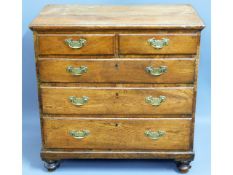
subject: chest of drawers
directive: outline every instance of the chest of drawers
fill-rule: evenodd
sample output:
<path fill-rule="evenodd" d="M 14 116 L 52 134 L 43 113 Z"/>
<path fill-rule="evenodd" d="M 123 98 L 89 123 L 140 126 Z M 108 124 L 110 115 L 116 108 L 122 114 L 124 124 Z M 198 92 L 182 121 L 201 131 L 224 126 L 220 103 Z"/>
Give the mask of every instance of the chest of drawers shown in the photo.
<path fill-rule="evenodd" d="M 38 17 L 34 19 L 30 26 L 34 34 L 35 56 L 37 71 L 42 141 L 41 157 L 45 162 L 45 167 L 49 170 L 55 170 L 58 166 L 61 159 L 103 158 L 116 159 L 122 158 L 137 159 L 172 159 L 176 161 L 178 169 L 182 172 L 187 172 L 194 157 L 193 146 L 198 64 L 199 63 L 200 33 L 204 27 L 203 23 L 191 6 L 187 5 L 161 5 L 139 6 L 94 6 L 72 5 L 48 5 L 42 11 Z"/>

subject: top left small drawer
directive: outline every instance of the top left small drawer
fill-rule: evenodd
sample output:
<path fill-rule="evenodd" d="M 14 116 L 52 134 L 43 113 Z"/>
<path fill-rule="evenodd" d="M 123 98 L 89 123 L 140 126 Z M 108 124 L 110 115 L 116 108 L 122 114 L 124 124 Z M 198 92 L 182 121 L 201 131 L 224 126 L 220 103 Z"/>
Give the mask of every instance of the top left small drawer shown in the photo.
<path fill-rule="evenodd" d="M 42 34 L 38 35 L 38 50 L 39 54 L 46 55 L 52 54 L 53 55 L 113 55 L 114 53 L 114 35 L 112 34 L 63 34 L 65 35 L 59 34 Z"/>

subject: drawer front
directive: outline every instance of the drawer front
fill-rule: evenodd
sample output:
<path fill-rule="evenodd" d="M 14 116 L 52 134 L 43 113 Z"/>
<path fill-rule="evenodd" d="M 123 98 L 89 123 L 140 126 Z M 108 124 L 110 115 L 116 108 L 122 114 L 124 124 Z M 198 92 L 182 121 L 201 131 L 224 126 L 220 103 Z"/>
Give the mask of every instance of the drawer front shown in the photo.
<path fill-rule="evenodd" d="M 198 39 L 199 38 L 197 34 L 121 34 L 120 37 L 119 46 L 120 54 L 195 54 L 197 49 Z"/>
<path fill-rule="evenodd" d="M 130 118 L 124 119 L 121 118 L 117 119 L 100 119 L 94 118 L 90 119 L 84 118 L 79 119 L 77 118 L 66 119 L 48 118 L 43 118 L 43 128 L 44 148 L 60 148 L 95 149 L 117 149 L 121 150 L 134 149 L 140 149 L 174 150 L 186 150 L 190 149 L 190 137 L 191 119 L 157 119 L 151 118 L 147 119 L 143 118 L 137 119 Z"/>
<path fill-rule="evenodd" d="M 195 63 L 194 59 L 178 59 L 78 59 L 39 59 L 39 68 L 40 80 L 43 82 L 101 82 L 115 82 L 119 83 L 123 82 L 136 83 L 193 83 L 194 79 L 194 71 Z"/>
<path fill-rule="evenodd" d="M 114 54 L 114 35 L 110 34 L 92 34 L 74 35 L 70 35 L 66 34 L 68 35 L 39 35 L 38 39 L 39 49 L 39 54 L 43 54 L 48 55 L 46 54 L 69 55 L 96 55 L 101 54 L 106 55 L 110 55 Z"/>
<path fill-rule="evenodd" d="M 48 87 L 42 86 L 41 90 L 42 104 L 42 109 L 43 113 L 58 114 L 191 114 L 192 112 L 193 91 L 193 87 L 185 87 L 157 88 L 115 88 L 97 87 L 99 88 L 91 87 Z"/>

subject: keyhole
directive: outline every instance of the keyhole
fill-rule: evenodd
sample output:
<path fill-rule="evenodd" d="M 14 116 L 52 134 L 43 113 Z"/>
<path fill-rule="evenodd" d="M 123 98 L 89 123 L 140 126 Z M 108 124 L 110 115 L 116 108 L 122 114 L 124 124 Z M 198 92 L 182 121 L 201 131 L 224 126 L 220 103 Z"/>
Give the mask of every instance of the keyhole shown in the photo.
<path fill-rule="evenodd" d="M 115 65 L 116 70 L 117 69 L 119 68 L 119 64 L 117 62 Z"/>
<path fill-rule="evenodd" d="M 117 123 L 116 122 L 115 127 L 118 127 L 119 124 Z"/>
<path fill-rule="evenodd" d="M 119 94 L 117 93 L 115 94 L 118 99 L 119 95 Z"/>

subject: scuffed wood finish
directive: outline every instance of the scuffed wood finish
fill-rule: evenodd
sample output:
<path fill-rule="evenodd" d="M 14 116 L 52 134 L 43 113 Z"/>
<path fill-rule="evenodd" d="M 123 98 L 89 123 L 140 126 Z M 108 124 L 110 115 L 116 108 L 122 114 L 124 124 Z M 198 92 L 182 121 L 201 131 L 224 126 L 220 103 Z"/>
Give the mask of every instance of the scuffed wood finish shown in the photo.
<path fill-rule="evenodd" d="M 60 114 L 191 114 L 192 110 L 193 88 L 184 87 L 184 88 L 129 88 L 100 88 L 82 87 L 84 88 L 76 87 L 53 87 L 55 88 L 47 87 L 41 87 L 42 103 L 42 107 L 43 113 Z M 89 97 L 89 102 L 82 106 L 76 106 L 71 103 L 68 99 L 69 96 L 74 96 L 79 97 L 85 96 Z M 148 96 L 158 97 L 161 96 L 166 96 L 166 100 L 159 105 L 161 106 L 153 106 L 145 102 L 145 98 Z"/>
<path fill-rule="evenodd" d="M 100 119 L 96 118 L 88 119 L 87 118 L 77 119 L 73 118 L 69 119 L 68 118 L 64 119 L 45 118 L 43 119 L 44 139 L 44 148 L 66 148 L 89 149 L 120 149 L 129 150 L 127 149 L 135 150 L 139 149 L 146 150 L 151 150 L 155 149 L 160 150 L 188 150 L 190 146 L 189 143 L 191 119 L 136 119 L 129 118 L 125 119 Z M 147 130 L 157 131 L 159 130 L 167 132 L 165 135 L 157 140 L 153 140 L 145 136 L 144 133 Z M 70 130 L 89 130 L 90 134 L 86 137 L 80 140 L 78 140 L 69 135 Z"/>
<path fill-rule="evenodd" d="M 40 85 L 41 88 L 45 87 L 97 87 L 102 88 L 100 87 L 105 87 L 110 88 L 108 87 L 125 88 L 127 87 L 132 88 L 143 88 L 148 87 L 146 88 L 158 87 L 162 87 L 160 88 L 167 87 L 186 87 L 194 87 L 193 84 L 161 84 L 149 83 L 145 84 L 134 83 L 136 84 L 130 83 L 131 84 L 127 83 L 62 83 L 58 82 L 60 83 L 41 83 Z"/>
<path fill-rule="evenodd" d="M 51 54 L 55 54 L 60 55 L 58 54 L 74 55 L 78 54 L 79 55 L 95 55 L 99 54 L 108 55 L 113 55 L 114 53 L 114 35 L 112 34 L 83 34 L 77 35 L 73 34 L 69 35 L 61 35 L 55 34 L 57 35 L 49 34 L 45 34 L 43 35 L 39 35 L 38 38 L 38 42 L 39 54 L 46 54 L 44 55 Z M 65 42 L 66 39 L 78 40 L 81 38 L 86 39 L 87 43 L 82 48 L 78 49 L 74 49 L 69 47 Z"/>
<path fill-rule="evenodd" d="M 193 83 L 194 76 L 194 72 L 195 60 L 190 58 L 184 59 L 180 58 L 168 59 L 65 59 L 41 58 L 38 63 L 39 69 L 40 78 L 41 82 L 99 82 L 103 83 L 108 82 L 118 83 L 116 82 L 135 83 Z M 84 66 L 88 67 L 88 72 L 80 76 L 76 76 L 69 73 L 66 70 L 68 66 L 77 67 Z M 168 70 L 167 72 L 157 76 L 150 75 L 146 70 L 147 66 L 152 66 L 155 68 L 162 66 L 166 66 Z"/>
<path fill-rule="evenodd" d="M 61 114 L 43 114 L 42 118 L 43 117 L 50 118 L 67 118 L 65 117 L 72 118 L 192 118 L 192 114 L 181 114 L 183 115 L 177 114 L 162 114 L 158 115 L 152 114 L 136 114 L 130 115 L 108 114 L 102 114 L 104 115 L 98 114 L 90 114 L 92 115 L 84 114 L 65 114 L 67 115 Z"/>
<path fill-rule="evenodd" d="M 30 26 L 34 33 L 34 38 L 41 120 L 42 142 L 41 159 L 48 163 L 45 167 L 49 170 L 56 168 L 60 159 L 83 158 L 106 158 L 110 159 L 127 158 L 139 159 L 146 158 L 173 159 L 179 163 L 178 168 L 184 173 L 190 168 L 189 164 L 194 158 L 193 146 L 195 111 L 200 44 L 200 33 L 204 26 L 202 21 L 193 8 L 189 5 L 132 5 L 128 6 L 78 5 L 48 5 L 42 11 L 38 17 L 34 19 Z M 87 43 L 82 49 L 71 49 L 65 44 L 64 40 L 69 38 L 76 40 L 82 38 L 87 39 Z M 156 78 L 145 71 L 145 66 L 167 66 L 169 70 Z M 143 135 L 146 129 L 159 130 L 166 130 L 167 134 L 158 140 L 151 140 Z M 82 140 L 77 140 L 68 135 L 68 130 L 73 130 L 87 129 L 91 131 L 90 135 Z M 169 44 L 161 49 L 155 49 L 147 43 L 150 38 L 160 39 L 169 38 Z M 82 66 L 88 66 L 88 72 L 80 76 L 69 75 L 66 70 L 67 66 L 77 67 Z M 68 96 L 89 96 L 89 101 L 83 106 L 75 106 L 68 100 Z M 166 100 L 156 107 L 145 102 L 145 97 L 150 96 L 159 97 L 160 95 L 167 96 Z"/>
<path fill-rule="evenodd" d="M 154 33 L 156 34 L 120 34 L 119 39 L 119 50 L 120 54 L 195 54 L 197 49 L 198 34 L 158 34 Z M 153 38 L 157 40 L 162 40 L 160 39 L 165 38 L 169 39 L 169 41 L 168 45 L 160 49 L 156 49 L 151 46 L 148 42 L 148 39 L 150 39 Z"/>
<path fill-rule="evenodd" d="M 194 29 L 201 30 L 204 26 L 202 21 L 193 8 L 189 5 L 152 5 L 130 5 L 126 6 L 86 5 L 48 5 L 43 9 L 38 17 L 34 19 L 30 26 L 32 30 L 62 30 L 75 29 L 73 30 L 82 29 L 149 29 Z"/>
<path fill-rule="evenodd" d="M 42 149 L 41 152 L 41 157 L 43 160 L 52 159 L 50 160 L 71 159 L 122 159 L 166 159 L 189 160 L 193 160 L 194 156 L 194 152 L 190 151 L 169 151 L 141 150 L 90 150 L 80 150 L 74 149 L 76 150 L 68 149 Z"/>

